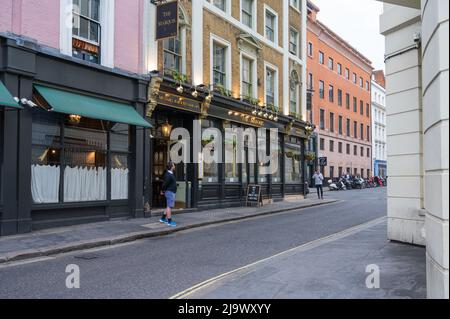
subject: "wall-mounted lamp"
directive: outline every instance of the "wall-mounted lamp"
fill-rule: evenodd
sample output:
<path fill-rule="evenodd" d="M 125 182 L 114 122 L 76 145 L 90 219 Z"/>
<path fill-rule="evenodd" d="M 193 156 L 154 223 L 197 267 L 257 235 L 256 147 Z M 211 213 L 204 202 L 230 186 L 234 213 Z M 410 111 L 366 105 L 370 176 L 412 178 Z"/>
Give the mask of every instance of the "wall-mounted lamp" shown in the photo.
<path fill-rule="evenodd" d="M 165 122 L 167 123 L 164 123 L 161 127 L 163 136 L 166 138 L 169 138 L 171 134 L 172 128 L 173 126 L 168 123 L 168 121 Z"/>

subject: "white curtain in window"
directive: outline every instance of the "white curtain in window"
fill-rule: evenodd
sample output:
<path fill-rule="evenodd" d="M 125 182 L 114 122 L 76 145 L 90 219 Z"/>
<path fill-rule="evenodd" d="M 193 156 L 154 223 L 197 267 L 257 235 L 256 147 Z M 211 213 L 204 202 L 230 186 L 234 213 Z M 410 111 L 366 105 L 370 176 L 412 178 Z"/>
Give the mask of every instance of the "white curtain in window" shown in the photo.
<path fill-rule="evenodd" d="M 113 200 L 128 199 L 128 182 L 129 170 L 127 169 L 113 168 L 111 171 L 111 199 Z"/>
<path fill-rule="evenodd" d="M 38 204 L 47 203 L 57 203 L 59 200 L 60 171 L 59 166 L 41 165 L 31 165 L 31 172 L 32 173 L 31 180 L 31 189 L 32 193 L 33 201 Z"/>
<path fill-rule="evenodd" d="M 64 175 L 64 201 L 67 202 L 95 201 L 106 200 L 106 184 L 107 170 L 103 167 L 68 167 L 65 168 Z"/>

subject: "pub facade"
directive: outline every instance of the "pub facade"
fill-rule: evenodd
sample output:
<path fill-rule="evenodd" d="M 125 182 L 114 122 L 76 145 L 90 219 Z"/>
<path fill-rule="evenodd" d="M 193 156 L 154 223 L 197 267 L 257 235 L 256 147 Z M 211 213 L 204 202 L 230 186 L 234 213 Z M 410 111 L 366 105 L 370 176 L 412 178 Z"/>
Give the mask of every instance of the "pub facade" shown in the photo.
<path fill-rule="evenodd" d="M 63 0 L 60 11 L 70 15 L 70 19 L 49 15 L 47 19 L 37 19 L 27 11 L 22 12 L 21 21 L 0 21 L 0 167 L 0 237 L 34 230 L 121 218 L 147 217 L 165 205 L 161 194 L 161 178 L 173 147 L 177 141 L 169 138 L 177 128 L 182 128 L 192 136 L 187 143 L 193 151 L 196 124 L 200 128 L 201 146 L 205 146 L 215 138 L 201 133 L 213 127 L 222 133 L 228 128 L 277 129 L 276 141 L 279 146 L 277 157 L 278 168 L 274 174 L 263 173 L 264 163 L 258 158 L 250 160 L 250 153 L 258 154 L 258 147 L 245 146 L 244 161 L 238 161 L 236 140 L 224 138 L 213 151 L 221 154 L 222 162 L 208 163 L 197 153 L 189 152 L 189 159 L 177 166 L 176 175 L 178 183 L 176 206 L 181 209 L 203 209 L 244 205 L 248 185 L 260 185 L 263 199 L 274 201 L 303 194 L 305 178 L 305 147 L 314 127 L 306 120 L 304 77 L 304 1 L 242 1 L 238 6 L 235 1 L 179 0 L 176 6 L 176 34 L 156 41 L 158 6 L 151 1 Z M 28 24 L 17 28 L 26 19 L 35 20 L 35 28 L 27 29 Z M 143 24 L 122 24 L 142 16 Z M 38 1 L 30 0 L 30 5 L 47 5 Z M 68 28 L 62 21 L 76 21 Z M 230 153 L 233 159 L 226 161 L 225 156 Z"/>

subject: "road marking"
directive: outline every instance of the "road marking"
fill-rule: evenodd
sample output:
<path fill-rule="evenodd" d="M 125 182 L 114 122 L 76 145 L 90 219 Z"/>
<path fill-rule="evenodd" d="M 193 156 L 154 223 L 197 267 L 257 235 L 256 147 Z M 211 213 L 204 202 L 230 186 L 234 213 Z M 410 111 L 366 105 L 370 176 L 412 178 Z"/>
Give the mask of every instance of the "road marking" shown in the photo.
<path fill-rule="evenodd" d="M 56 259 L 52 256 L 46 256 L 44 257 L 39 257 L 31 259 L 15 261 L 7 262 L 3 264 L 0 264 L 0 269 L 8 268 L 13 267 L 40 262 Z"/>
<path fill-rule="evenodd" d="M 255 262 L 233 270 L 209 279 L 182 291 L 169 298 L 170 299 L 183 299 L 194 293 L 211 285 L 233 274 L 243 271 L 260 264 L 295 251 L 303 251 L 318 247 L 323 245 L 349 236 L 382 223 L 386 221 L 388 217 L 384 216 L 369 222 L 355 226 L 333 234 L 312 241 L 276 254 L 272 256 L 259 260 Z"/>

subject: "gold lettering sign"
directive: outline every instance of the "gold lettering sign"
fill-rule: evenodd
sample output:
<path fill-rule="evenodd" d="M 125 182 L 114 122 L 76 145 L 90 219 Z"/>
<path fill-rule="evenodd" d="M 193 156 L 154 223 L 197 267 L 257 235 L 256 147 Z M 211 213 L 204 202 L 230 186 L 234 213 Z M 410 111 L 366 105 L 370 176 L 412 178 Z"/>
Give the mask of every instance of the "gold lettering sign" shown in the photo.
<path fill-rule="evenodd" d="M 165 105 L 167 106 L 199 113 L 200 113 L 201 109 L 201 103 L 197 101 L 186 98 L 168 93 L 160 93 L 158 98 L 157 100 L 159 104 Z"/>

